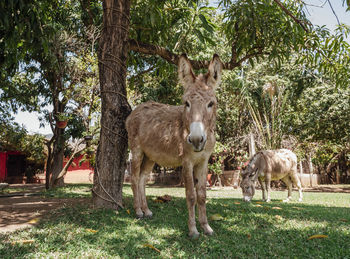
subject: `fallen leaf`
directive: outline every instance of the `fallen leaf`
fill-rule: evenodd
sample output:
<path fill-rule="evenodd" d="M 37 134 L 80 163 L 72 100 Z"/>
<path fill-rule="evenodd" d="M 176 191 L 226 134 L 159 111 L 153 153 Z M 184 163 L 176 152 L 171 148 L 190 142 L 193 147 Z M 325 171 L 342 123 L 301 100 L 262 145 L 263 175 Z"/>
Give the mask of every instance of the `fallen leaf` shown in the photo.
<path fill-rule="evenodd" d="M 160 200 L 164 202 L 168 202 L 171 201 L 172 197 L 169 195 L 162 195 L 164 196 L 159 196 L 158 195 L 157 200 Z"/>
<path fill-rule="evenodd" d="M 159 203 L 164 203 L 164 201 L 157 198 L 157 199 L 154 200 L 154 202 Z"/>
<path fill-rule="evenodd" d="M 303 210 L 303 208 L 295 207 L 291 207 L 294 209 L 299 210 Z"/>
<path fill-rule="evenodd" d="M 278 207 L 272 207 L 272 209 L 278 210 L 282 210 L 282 208 Z"/>
<path fill-rule="evenodd" d="M 148 244 L 143 244 L 144 247 L 148 247 L 158 252 L 159 253 L 161 253 L 161 251 L 153 246 L 154 245 Z"/>
<path fill-rule="evenodd" d="M 128 209 L 126 211 L 130 216 L 130 210 Z"/>
<path fill-rule="evenodd" d="M 219 214 L 214 214 L 210 216 L 210 220 L 216 221 L 223 220 L 223 217 Z"/>
<path fill-rule="evenodd" d="M 340 221 L 345 222 L 349 221 L 346 219 L 342 219 L 344 218 L 340 219 Z"/>
<path fill-rule="evenodd" d="M 234 202 L 234 204 L 236 204 L 237 205 L 241 203 L 239 202 Z"/>
<path fill-rule="evenodd" d="M 329 236 L 320 234 L 318 235 L 314 235 L 309 237 L 308 240 L 316 239 L 319 238 L 326 238 Z"/>
<path fill-rule="evenodd" d="M 256 207 L 264 207 L 262 205 L 258 204 L 256 205 L 254 206 Z"/>
<path fill-rule="evenodd" d="M 39 218 L 34 218 L 27 223 L 32 224 L 34 224 L 38 222 L 39 220 Z"/>
<path fill-rule="evenodd" d="M 228 207 L 228 205 L 227 204 L 223 204 L 224 207 Z"/>
<path fill-rule="evenodd" d="M 254 202 L 257 204 L 263 204 L 263 202 Z"/>
<path fill-rule="evenodd" d="M 93 233 L 97 233 L 99 231 L 91 229 L 86 229 L 87 231 Z"/>
<path fill-rule="evenodd" d="M 251 234 L 247 234 L 247 238 L 250 239 L 251 239 Z"/>
<path fill-rule="evenodd" d="M 34 242 L 34 240 L 19 240 L 11 242 L 12 245 L 19 244 L 29 244 Z"/>
<path fill-rule="evenodd" d="M 275 215 L 275 218 L 278 220 L 282 220 L 283 218 L 283 217 L 279 215 Z"/>

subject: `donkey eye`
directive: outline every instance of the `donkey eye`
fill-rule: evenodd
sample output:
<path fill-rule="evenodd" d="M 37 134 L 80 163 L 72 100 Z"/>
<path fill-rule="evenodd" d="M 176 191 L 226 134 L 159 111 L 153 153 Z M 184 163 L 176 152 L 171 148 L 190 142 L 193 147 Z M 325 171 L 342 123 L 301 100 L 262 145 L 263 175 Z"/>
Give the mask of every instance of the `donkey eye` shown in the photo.
<path fill-rule="evenodd" d="M 212 101 L 208 104 L 208 108 L 211 108 L 214 104 L 214 102 Z"/>
<path fill-rule="evenodd" d="M 190 106 L 189 102 L 187 100 L 185 103 L 185 106 L 189 108 Z"/>

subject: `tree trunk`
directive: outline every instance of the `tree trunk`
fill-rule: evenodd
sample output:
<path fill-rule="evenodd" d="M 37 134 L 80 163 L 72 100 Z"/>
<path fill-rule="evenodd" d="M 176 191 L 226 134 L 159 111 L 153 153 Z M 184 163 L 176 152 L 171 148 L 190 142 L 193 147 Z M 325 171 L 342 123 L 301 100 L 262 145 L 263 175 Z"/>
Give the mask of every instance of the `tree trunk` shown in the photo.
<path fill-rule="evenodd" d="M 128 141 L 125 126 L 125 121 L 131 110 L 126 97 L 126 65 L 128 50 L 129 15 L 130 9 L 130 0 L 103 0 L 103 27 L 99 45 L 99 51 L 98 55 L 99 63 L 99 73 L 101 96 L 102 109 L 101 114 L 101 126 L 100 139 L 96 156 L 96 164 L 94 176 L 93 193 L 93 203 L 95 207 L 99 207 L 117 209 L 122 206 L 122 191 L 127 154 Z"/>
<path fill-rule="evenodd" d="M 303 180 L 302 182 L 303 176 L 303 169 L 302 162 L 300 159 L 299 163 L 300 175 L 300 181 L 302 186 L 304 187 L 303 184 Z"/>
<path fill-rule="evenodd" d="M 59 187 L 64 186 L 64 180 L 63 178 L 59 179 L 57 179 L 59 175 L 62 170 L 63 166 L 64 152 L 64 148 L 65 140 L 63 135 L 64 131 L 63 129 L 56 129 L 57 131 L 56 138 L 53 143 L 53 152 L 52 157 L 51 172 L 50 187 Z"/>
<path fill-rule="evenodd" d="M 45 188 L 48 190 L 50 187 L 50 177 L 51 173 L 52 157 L 52 146 L 53 136 L 52 139 L 48 142 L 46 143 L 48 150 L 48 155 L 46 163 L 45 174 Z"/>
<path fill-rule="evenodd" d="M 338 162 L 336 170 L 336 184 L 340 184 L 340 173 L 339 162 Z"/>
<path fill-rule="evenodd" d="M 313 166 L 311 154 L 309 154 L 308 160 L 309 164 L 310 182 L 310 186 L 313 187 Z"/>
<path fill-rule="evenodd" d="M 252 157 L 254 157 L 252 156 L 256 153 L 255 146 L 255 142 L 253 133 L 250 133 L 249 136 L 249 156 Z"/>
<path fill-rule="evenodd" d="M 64 178 L 68 171 L 68 169 L 72 163 L 75 157 L 81 153 L 86 148 L 79 149 L 79 146 L 84 142 L 82 141 L 78 141 L 75 146 L 73 152 L 63 168 L 62 169 L 56 179 L 56 181 L 64 184 Z"/>

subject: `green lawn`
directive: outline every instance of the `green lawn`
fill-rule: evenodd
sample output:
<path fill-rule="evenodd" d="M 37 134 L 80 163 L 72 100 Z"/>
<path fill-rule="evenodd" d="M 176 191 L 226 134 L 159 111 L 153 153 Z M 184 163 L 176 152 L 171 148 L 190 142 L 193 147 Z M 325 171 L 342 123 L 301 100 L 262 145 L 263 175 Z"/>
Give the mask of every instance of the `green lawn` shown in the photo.
<path fill-rule="evenodd" d="M 153 218 L 148 220 L 135 220 L 132 205 L 132 193 L 129 185 L 124 185 L 125 209 L 117 213 L 110 210 L 94 210 L 84 205 L 73 208 L 64 208 L 50 214 L 34 228 L 0 236 L 0 258 L 156 258 L 278 258 L 350 258 L 350 194 L 338 193 L 304 193 L 304 203 L 292 202 L 286 204 L 280 201 L 286 197 L 286 192 L 272 192 L 272 203 L 256 203 L 261 196 L 260 190 L 252 203 L 242 203 L 241 198 L 241 190 L 208 190 L 207 217 L 219 213 L 224 219 L 217 221 L 210 220 L 210 224 L 215 231 L 215 235 L 211 237 L 201 235 L 198 240 L 192 240 L 187 237 L 187 212 L 183 188 L 148 187 L 149 205 L 154 214 Z M 73 185 L 48 194 L 52 197 L 86 197 L 89 185 Z M 165 194 L 171 195 L 174 199 L 168 203 L 156 203 L 154 197 Z M 327 235 L 327 237 L 308 240 L 310 236 L 319 234 Z M 293 196 L 297 201 L 297 192 L 293 192 Z"/>

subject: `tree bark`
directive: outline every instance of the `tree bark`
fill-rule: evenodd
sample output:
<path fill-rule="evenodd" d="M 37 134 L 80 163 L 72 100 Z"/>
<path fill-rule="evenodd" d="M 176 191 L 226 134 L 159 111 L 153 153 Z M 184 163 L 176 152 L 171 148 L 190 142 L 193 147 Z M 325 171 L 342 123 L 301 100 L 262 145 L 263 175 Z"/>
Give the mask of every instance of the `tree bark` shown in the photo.
<path fill-rule="evenodd" d="M 310 176 L 310 186 L 313 187 L 313 168 L 312 157 L 310 153 L 308 157 Z"/>
<path fill-rule="evenodd" d="M 253 133 L 250 133 L 249 136 L 249 156 L 252 157 L 254 156 L 256 152 L 255 147 L 255 142 Z"/>
<path fill-rule="evenodd" d="M 52 163 L 50 167 L 51 171 L 51 174 L 50 187 L 59 187 L 64 186 L 64 180 L 63 178 L 57 179 L 63 167 L 64 151 L 65 139 L 63 135 L 64 131 L 64 129 L 58 129 L 57 127 L 57 134 L 55 134 L 56 138 L 54 141 L 53 146 Z"/>
<path fill-rule="evenodd" d="M 98 60 L 99 58 L 99 72 L 102 108 L 101 115 L 101 128 L 99 145 L 97 150 L 93 189 L 93 203 L 95 207 L 99 207 L 117 209 L 122 206 L 122 191 L 127 154 L 128 141 L 125 126 L 125 121 L 131 110 L 126 97 L 126 65 L 128 50 L 128 40 L 130 4 L 130 0 L 103 0 L 103 27 L 99 45 Z"/>
<path fill-rule="evenodd" d="M 303 176 L 303 167 L 301 159 L 299 162 L 300 176 L 300 180 L 302 187 L 303 185 L 303 180 L 302 182 Z"/>
<path fill-rule="evenodd" d="M 79 141 L 74 148 L 73 152 L 63 168 L 62 169 L 58 176 L 57 175 L 56 181 L 58 182 L 62 181 L 64 186 L 64 178 L 68 171 L 69 166 L 71 165 L 74 159 L 78 155 L 83 151 L 84 151 L 85 147 L 81 149 L 79 149 L 79 147 L 83 142 L 84 141 Z"/>

